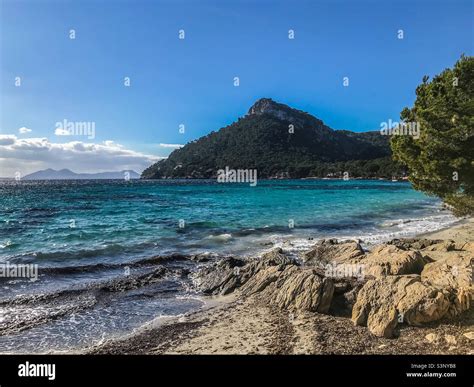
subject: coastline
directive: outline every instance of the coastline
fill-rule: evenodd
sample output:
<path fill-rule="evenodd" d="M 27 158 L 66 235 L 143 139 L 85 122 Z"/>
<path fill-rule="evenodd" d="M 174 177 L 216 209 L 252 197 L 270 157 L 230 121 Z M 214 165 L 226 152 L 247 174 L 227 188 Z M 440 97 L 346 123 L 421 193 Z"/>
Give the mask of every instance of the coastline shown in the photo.
<path fill-rule="evenodd" d="M 470 217 L 471 218 L 463 218 L 448 227 L 438 230 L 431 232 L 418 234 L 416 238 L 442 239 L 450 239 L 461 242 L 474 242 L 474 218 Z"/>
<path fill-rule="evenodd" d="M 148 325 L 125 337 L 103 343 L 87 349 L 80 353 L 95 354 L 474 354 L 471 343 L 474 338 L 474 310 L 472 306 L 457 316 L 427 323 L 421 326 L 401 325 L 397 338 L 378 337 L 374 335 L 364 326 L 355 325 L 350 318 L 327 314 L 308 312 L 294 313 L 269 304 L 265 296 L 258 294 L 247 297 L 235 292 L 225 296 L 203 297 L 206 304 L 201 310 L 173 318 L 161 319 Z M 446 228 L 433 232 L 420 234 L 415 239 L 452 240 L 459 246 L 474 242 L 474 218 L 465 218 Z M 433 260 L 443 259 L 446 253 L 439 251 L 431 251 L 430 256 Z"/>

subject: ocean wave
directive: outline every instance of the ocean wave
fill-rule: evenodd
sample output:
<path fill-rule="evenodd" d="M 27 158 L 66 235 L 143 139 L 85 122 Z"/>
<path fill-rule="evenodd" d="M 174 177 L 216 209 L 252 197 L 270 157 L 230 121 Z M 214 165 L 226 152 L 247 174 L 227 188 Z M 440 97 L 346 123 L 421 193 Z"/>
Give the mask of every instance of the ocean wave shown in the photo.
<path fill-rule="evenodd" d="M 127 295 L 130 291 L 144 288 L 161 281 L 171 275 L 180 275 L 179 271 L 173 271 L 161 266 L 159 266 L 143 273 L 127 274 L 105 281 L 93 282 L 81 287 L 73 289 L 64 289 L 54 292 L 35 294 L 24 294 L 0 300 L 0 336 L 19 332 L 64 316 L 86 309 L 95 307 L 99 303 L 105 304 L 110 295 L 115 294 Z M 164 287 L 161 292 L 167 293 L 175 291 Z"/>
<path fill-rule="evenodd" d="M 45 262 L 50 261 L 58 261 L 63 263 L 67 260 L 71 260 L 78 259 L 82 260 L 86 258 L 107 257 L 113 257 L 120 254 L 133 253 L 141 253 L 149 249 L 155 248 L 159 245 L 154 242 L 146 242 L 138 244 L 128 245 L 114 243 L 106 245 L 100 245 L 93 249 L 79 249 L 68 251 L 60 250 L 62 251 L 57 251 L 45 252 L 41 251 L 25 253 L 12 256 L 6 257 L 11 263 L 15 262 L 30 261 L 32 260 Z"/>
<path fill-rule="evenodd" d="M 15 245 L 15 243 L 10 240 L 8 240 L 5 242 L 0 244 L 0 249 L 4 249 L 14 247 Z"/>
<path fill-rule="evenodd" d="M 371 231 L 350 234 L 346 233 L 340 233 L 328 234 L 318 237 L 305 238 L 289 236 L 273 235 L 271 239 L 272 243 L 271 248 L 279 247 L 289 254 L 297 254 L 311 249 L 313 245 L 322 239 L 328 239 L 335 238 L 341 240 L 357 240 L 368 246 L 386 242 L 392 239 L 399 238 L 407 238 L 443 229 L 459 221 L 460 220 L 448 212 L 447 214 L 435 215 L 411 219 L 405 218 L 381 222 L 380 227 L 375 228 Z"/>
<path fill-rule="evenodd" d="M 227 242 L 232 239 L 232 234 L 227 233 L 223 233 L 225 234 L 211 235 L 207 236 L 205 239 L 210 241 L 217 242 Z"/>

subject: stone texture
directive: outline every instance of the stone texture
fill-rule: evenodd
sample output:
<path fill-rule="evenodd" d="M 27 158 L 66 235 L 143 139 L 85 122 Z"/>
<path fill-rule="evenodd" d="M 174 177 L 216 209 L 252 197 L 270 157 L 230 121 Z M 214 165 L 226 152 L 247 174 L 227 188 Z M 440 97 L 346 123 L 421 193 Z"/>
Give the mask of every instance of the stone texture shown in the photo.
<path fill-rule="evenodd" d="M 221 260 L 214 264 L 202 269 L 195 275 L 194 280 L 196 287 L 205 294 L 210 295 L 215 295 L 220 294 L 224 295 L 231 292 L 241 285 L 241 279 L 237 274 L 241 267 L 245 264 L 244 260 L 229 257 Z"/>
<path fill-rule="evenodd" d="M 444 258 L 426 265 L 421 273 L 422 280 L 431 284 L 442 287 L 464 288 L 468 288 L 472 286 L 474 256 L 468 254 L 456 253 L 448 254 Z"/>
<path fill-rule="evenodd" d="M 423 257 L 419 251 L 408 251 L 393 245 L 379 245 L 371 252 L 357 261 L 360 264 L 364 264 L 364 272 L 366 276 L 372 276 L 377 278 L 392 275 L 416 274 L 420 274 L 425 264 L 432 261 L 427 257 Z"/>
<path fill-rule="evenodd" d="M 367 281 L 360 291 L 352 312 L 352 321 L 358 325 L 367 325 L 370 331 L 377 336 L 393 337 L 395 328 L 399 321 L 412 325 L 421 325 L 425 323 L 438 320 L 447 314 L 451 304 L 448 292 L 442 291 L 432 286 L 422 283 L 419 276 L 413 275 L 405 276 L 391 276 Z"/>
<path fill-rule="evenodd" d="M 275 249 L 257 258 L 249 260 L 238 259 L 230 257 L 222 259 L 213 265 L 206 267 L 198 272 L 195 276 L 195 283 L 198 289 L 205 294 L 214 295 L 218 294 L 223 295 L 229 294 L 246 283 L 249 279 L 253 277 L 258 273 L 270 267 L 278 267 L 282 268 L 290 264 L 294 264 L 293 260 L 283 254 L 282 249 Z"/>
<path fill-rule="evenodd" d="M 404 250 L 421 250 L 431 246 L 444 243 L 444 240 L 433 240 L 424 238 L 418 239 L 420 238 L 404 238 L 400 239 L 394 239 L 386 243 L 395 246 Z"/>
<path fill-rule="evenodd" d="M 324 265 L 328 263 L 344 263 L 364 255 L 364 252 L 359 243 L 352 241 L 338 243 L 337 240 L 331 239 L 329 240 L 323 240 L 318 243 L 309 251 L 303 255 L 303 260 L 306 265 Z"/>
<path fill-rule="evenodd" d="M 282 309 L 314 312 L 327 313 L 331 304 L 334 288 L 333 281 L 320 275 L 311 269 L 302 269 L 291 273 L 273 295 L 269 301 Z"/>

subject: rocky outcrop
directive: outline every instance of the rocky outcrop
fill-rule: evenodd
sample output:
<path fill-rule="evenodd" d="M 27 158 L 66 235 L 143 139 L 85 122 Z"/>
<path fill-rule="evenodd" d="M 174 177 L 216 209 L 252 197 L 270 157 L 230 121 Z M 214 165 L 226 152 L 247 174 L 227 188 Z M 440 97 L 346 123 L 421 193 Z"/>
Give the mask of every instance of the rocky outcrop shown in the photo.
<path fill-rule="evenodd" d="M 420 250 L 424 252 L 434 251 L 435 252 L 467 251 L 468 252 L 474 253 L 474 242 L 463 242 L 451 240 L 445 240 L 435 239 L 435 240 L 423 238 L 405 238 L 403 239 L 394 239 L 391 241 L 387 242 L 387 244 L 394 245 L 405 250 Z"/>
<path fill-rule="evenodd" d="M 448 312 L 452 303 L 450 291 L 441 290 L 422 282 L 419 275 L 405 275 L 403 276 L 389 276 L 369 281 L 361 288 L 352 312 L 352 321 L 358 325 L 366 325 L 374 335 L 386 337 L 393 337 L 398 322 L 416 326 L 443 318 Z"/>
<path fill-rule="evenodd" d="M 364 251 L 359 243 L 352 241 L 342 242 L 340 243 L 336 240 L 331 239 L 327 240 L 323 240 L 318 243 L 309 251 L 303 255 L 303 260 L 306 265 L 324 265 L 328 263 L 344 263 L 363 256 L 364 255 Z"/>
<path fill-rule="evenodd" d="M 267 298 L 269 303 L 283 309 L 298 311 L 303 311 L 327 313 L 330 307 L 334 290 L 333 280 L 325 277 L 323 272 L 315 268 L 302 268 L 284 254 L 281 249 L 276 249 L 264 254 L 261 258 L 252 260 L 244 264 L 242 260 L 237 260 L 233 258 L 227 258 L 212 266 L 201 271 L 197 277 L 196 282 L 201 291 L 207 294 L 227 294 L 237 289 L 245 296 L 251 296 L 257 294 Z"/>
<path fill-rule="evenodd" d="M 282 285 L 273 295 L 271 302 L 282 309 L 287 309 L 291 310 L 327 313 L 330 307 L 334 290 L 334 285 L 331 279 L 323 277 L 314 270 L 310 269 L 303 269 L 295 272 L 284 281 Z"/>
<path fill-rule="evenodd" d="M 227 257 L 208 267 L 201 269 L 194 277 L 195 286 L 203 293 L 209 295 L 215 295 L 219 294 L 224 295 L 230 293 L 242 284 L 240 282 L 240 277 L 236 274 L 239 270 L 245 264 L 245 260 Z"/>
<path fill-rule="evenodd" d="M 356 259 L 358 263 L 364 265 L 364 272 L 365 276 L 372 276 L 376 278 L 393 275 L 420 274 L 426 264 L 431 261 L 431 259 L 423 256 L 419 251 L 408 251 L 394 245 L 381 245 L 377 247 L 370 253 L 360 259 Z"/>
<path fill-rule="evenodd" d="M 268 288 L 272 284 L 274 284 L 273 288 L 280 286 L 284 280 L 288 278 L 291 274 L 299 270 L 295 265 L 284 267 L 286 266 L 271 266 L 257 271 L 245 284 L 241 289 L 242 294 L 246 296 L 250 296 L 255 294 L 260 293 Z"/>
<path fill-rule="evenodd" d="M 470 308 L 474 301 L 473 267 L 474 259 L 471 254 L 465 254 L 459 253 L 457 254 L 451 254 L 444 258 L 426 265 L 421 274 L 422 281 L 438 288 L 447 289 L 451 289 L 451 306 L 449 312 L 449 316 L 455 316 Z"/>
<path fill-rule="evenodd" d="M 470 253 L 474 253 L 474 242 L 465 242 L 467 243 L 461 242 L 456 242 L 455 247 L 456 245 L 456 250 L 465 251 Z"/>
<path fill-rule="evenodd" d="M 334 285 L 331 279 L 327 278 L 315 269 L 300 268 L 294 265 L 290 265 L 283 268 L 274 266 L 260 271 L 245 284 L 242 288 L 242 293 L 247 296 L 259 293 L 268 299 L 269 303 L 274 305 L 282 309 L 293 311 L 305 311 L 312 312 L 327 313 L 330 307 L 334 291 Z"/>
<path fill-rule="evenodd" d="M 440 287 L 469 288 L 473 286 L 473 272 L 474 256 L 467 254 L 454 254 L 426 265 L 421 273 L 422 280 L 433 285 Z"/>
<path fill-rule="evenodd" d="M 458 250 L 458 246 L 441 241 L 422 240 L 400 240 L 378 246 L 366 255 L 360 245 L 355 241 L 338 242 L 332 239 L 320 242 L 304 255 L 302 265 L 285 255 L 281 249 L 275 249 L 256 259 L 244 259 L 227 258 L 201 270 L 195 278 L 199 289 L 208 294 L 227 294 L 238 290 L 243 297 L 261 297 L 264 302 L 287 311 L 329 313 L 338 316 L 350 317 L 355 324 L 367 326 L 374 335 L 385 337 L 394 337 L 399 323 L 417 326 L 458 315 L 471 307 L 473 295 L 472 276 L 472 254 L 467 250 Z M 363 276 L 357 276 L 341 271 L 342 275 L 331 275 L 327 269 L 328 265 L 338 268 L 348 266 L 363 267 Z M 442 258 L 436 262 L 423 252 Z M 463 248 L 472 248 L 469 244 Z"/>
<path fill-rule="evenodd" d="M 352 320 L 358 325 L 367 325 L 370 331 L 379 336 L 392 337 L 397 324 L 401 322 L 411 325 L 419 325 L 444 318 L 457 316 L 471 307 L 473 298 L 472 269 L 473 256 L 470 243 L 460 244 L 450 240 L 408 239 L 399 239 L 377 247 L 365 257 L 359 259 L 359 263 L 364 265 L 365 275 L 375 277 L 367 282 L 358 293 L 352 312 Z"/>
<path fill-rule="evenodd" d="M 198 272 L 194 279 L 196 287 L 205 294 L 214 295 L 225 295 L 232 292 L 246 283 L 252 277 L 270 267 L 281 268 L 290 264 L 294 264 L 293 260 L 283 254 L 282 249 L 275 249 L 263 255 L 261 258 L 249 260 L 238 259 L 230 257 L 222 260 L 213 265 L 205 268 Z"/>
<path fill-rule="evenodd" d="M 433 240 L 424 238 L 418 239 L 420 238 L 405 238 L 401 239 L 394 239 L 386 243 L 389 245 L 393 245 L 401 249 L 406 250 L 421 250 L 433 245 L 435 245 L 445 242 L 442 240 Z"/>
<path fill-rule="evenodd" d="M 169 273 L 169 269 L 162 266 L 159 266 L 150 272 L 142 274 L 136 274 L 130 275 L 109 280 L 104 284 L 100 286 L 101 290 L 109 292 L 123 292 L 129 290 L 137 289 L 144 286 L 160 281 L 165 275 Z"/>

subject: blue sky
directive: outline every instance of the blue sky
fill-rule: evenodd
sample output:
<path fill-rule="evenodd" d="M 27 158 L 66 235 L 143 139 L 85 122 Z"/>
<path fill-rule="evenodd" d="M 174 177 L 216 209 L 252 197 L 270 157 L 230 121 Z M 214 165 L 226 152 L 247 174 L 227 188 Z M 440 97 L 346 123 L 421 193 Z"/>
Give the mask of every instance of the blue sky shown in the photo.
<path fill-rule="evenodd" d="M 398 119 L 402 108 L 413 103 L 416 89 L 424 74 L 433 75 L 454 64 L 462 53 L 473 55 L 473 2 L 456 0 L 434 1 L 167 1 L 24 1 L 1 0 L 1 106 L 0 176 L 12 175 L 17 170 L 27 173 L 42 167 L 67 167 L 77 172 L 131 167 L 140 170 L 153 159 L 167 156 L 172 149 L 159 144 L 183 144 L 235 121 L 259 98 L 267 97 L 314 114 L 332 128 L 362 131 L 378 129 L 381 122 Z M 95 137 L 55 135 L 55 123 L 63 120 L 95 123 Z M 185 40 L 178 39 L 179 29 L 185 30 Z M 124 77 L 130 77 L 131 87 L 124 87 Z M 295 30 L 295 39 L 288 39 L 289 29 Z M 240 77 L 240 87 L 233 86 L 235 76 Z M 349 77 L 349 87 L 343 87 L 343 77 Z M 178 126 L 185 123 L 185 134 L 179 133 Z M 70 29 L 75 29 L 75 39 L 68 38 Z M 21 77 L 21 86 L 15 86 L 15 77 Z M 403 39 L 398 39 L 398 30 L 403 30 Z"/>

